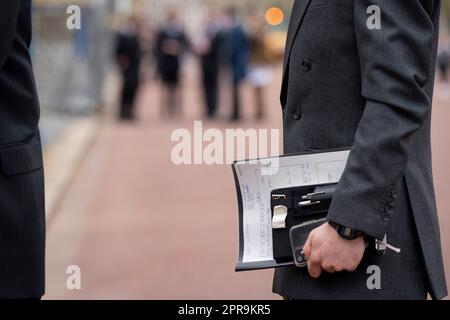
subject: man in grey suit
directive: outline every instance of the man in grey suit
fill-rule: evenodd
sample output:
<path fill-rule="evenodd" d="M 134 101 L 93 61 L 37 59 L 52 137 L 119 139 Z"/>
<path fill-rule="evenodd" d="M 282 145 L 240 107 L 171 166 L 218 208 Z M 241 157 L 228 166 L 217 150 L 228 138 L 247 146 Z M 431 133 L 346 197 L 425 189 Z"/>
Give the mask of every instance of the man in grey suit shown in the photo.
<path fill-rule="evenodd" d="M 290 299 L 425 299 L 428 293 L 435 299 L 441 299 L 447 295 L 433 182 L 430 138 L 431 114 L 438 36 L 440 0 L 296 0 L 292 13 L 286 51 L 285 66 L 281 97 L 285 135 L 285 153 L 291 153 L 347 147 L 351 147 L 351 153 L 328 214 L 329 223 L 312 232 L 305 247 L 309 269 L 285 268 L 275 271 L 274 292 Z M 399 254 L 389 250 L 384 256 L 364 256 L 365 236 L 382 240 L 385 236 L 390 244 L 403 249 Z M 368 280 L 373 270 L 378 270 L 379 284 L 370 287 Z"/>

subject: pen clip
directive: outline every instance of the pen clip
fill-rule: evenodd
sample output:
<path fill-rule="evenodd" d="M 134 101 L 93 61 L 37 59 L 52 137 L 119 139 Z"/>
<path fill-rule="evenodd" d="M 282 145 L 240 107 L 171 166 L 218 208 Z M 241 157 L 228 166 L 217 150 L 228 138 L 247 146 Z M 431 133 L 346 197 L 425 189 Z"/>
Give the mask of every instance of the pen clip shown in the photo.
<path fill-rule="evenodd" d="M 299 203 L 299 206 L 302 207 L 307 207 L 320 204 L 321 202 L 322 201 L 318 201 L 314 202 L 310 200 L 306 201 L 303 201 Z"/>
<path fill-rule="evenodd" d="M 314 196 L 321 195 L 325 194 L 325 192 L 316 192 L 314 193 L 310 193 L 304 196 L 302 196 L 302 199 L 305 200 L 311 200 Z"/>
<path fill-rule="evenodd" d="M 272 200 L 282 200 L 280 199 L 286 200 L 287 198 L 287 196 L 283 194 L 273 194 L 272 196 Z"/>

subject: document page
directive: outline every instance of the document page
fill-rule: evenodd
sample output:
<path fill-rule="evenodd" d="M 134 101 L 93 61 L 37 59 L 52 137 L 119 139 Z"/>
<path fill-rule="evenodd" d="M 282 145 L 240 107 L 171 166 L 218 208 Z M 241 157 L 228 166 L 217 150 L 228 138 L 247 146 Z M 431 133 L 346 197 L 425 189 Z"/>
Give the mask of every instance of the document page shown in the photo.
<path fill-rule="evenodd" d="M 236 271 L 269 268 L 277 266 L 273 258 L 272 237 L 272 218 L 270 200 L 270 193 L 276 189 L 338 182 L 345 168 L 350 150 L 341 151 L 325 152 L 274 158 L 272 163 L 276 163 L 276 168 L 267 176 L 267 165 L 269 158 L 262 161 L 240 161 L 233 164 L 233 168 L 239 200 L 240 244 L 239 260 Z"/>

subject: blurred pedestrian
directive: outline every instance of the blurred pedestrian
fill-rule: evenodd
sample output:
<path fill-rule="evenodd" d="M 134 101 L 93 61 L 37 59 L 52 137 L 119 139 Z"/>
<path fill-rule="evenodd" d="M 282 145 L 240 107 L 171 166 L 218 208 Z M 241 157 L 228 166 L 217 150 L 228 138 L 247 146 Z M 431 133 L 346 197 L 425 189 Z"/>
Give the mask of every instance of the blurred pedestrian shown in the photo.
<path fill-rule="evenodd" d="M 212 118 L 216 115 L 218 102 L 219 68 L 220 70 L 220 50 L 223 44 L 223 35 L 221 31 L 220 26 L 215 16 L 212 13 L 208 18 L 199 44 L 197 48 L 197 51 L 200 56 L 201 62 L 201 66 L 203 77 L 203 86 L 206 109 L 206 115 L 208 118 Z"/>
<path fill-rule="evenodd" d="M 179 113 L 176 109 L 181 109 L 179 96 L 180 94 L 179 86 L 180 80 L 180 67 L 182 55 L 185 53 L 189 46 L 189 42 L 185 33 L 179 22 L 177 13 L 174 11 L 169 11 L 167 18 L 167 23 L 159 32 L 157 36 L 155 51 L 158 65 L 158 73 L 163 85 L 163 90 L 162 115 L 168 113 L 169 117 L 172 117 Z"/>
<path fill-rule="evenodd" d="M 141 54 L 141 75 L 140 80 L 141 83 L 153 80 L 155 71 L 154 70 L 156 64 L 154 54 L 155 33 L 150 22 L 149 18 L 140 20 L 138 33 L 139 37 L 140 46 Z"/>
<path fill-rule="evenodd" d="M 135 117 L 135 105 L 136 95 L 139 88 L 140 76 L 141 53 L 138 32 L 138 22 L 136 17 L 130 17 L 127 22 L 118 35 L 116 53 L 116 60 L 122 74 L 123 81 L 119 117 L 123 120 L 133 120 Z"/>
<path fill-rule="evenodd" d="M 45 293 L 45 208 L 43 162 L 40 136 L 38 126 L 40 110 L 30 54 L 30 46 L 32 33 L 31 0 L 0 0 L 0 150 L 1 163 L 0 186 L 0 299 L 40 299 Z"/>
<path fill-rule="evenodd" d="M 264 96 L 265 88 L 271 80 L 271 71 L 270 67 L 271 59 L 270 53 L 266 44 L 266 28 L 264 22 L 256 16 L 254 19 L 250 37 L 250 71 L 248 79 L 254 89 L 254 93 L 256 112 L 256 119 L 261 120 L 264 118 L 265 102 Z"/>
<path fill-rule="evenodd" d="M 240 89 L 242 82 L 246 77 L 247 73 L 249 48 L 248 39 L 241 22 L 239 20 L 237 12 L 235 8 L 228 9 L 228 15 L 231 21 L 231 27 L 228 38 L 229 41 L 230 59 L 233 76 L 233 107 L 231 121 L 236 121 L 240 120 Z"/>
<path fill-rule="evenodd" d="M 439 49 L 438 56 L 438 67 L 440 71 L 441 76 L 441 80 L 444 82 L 448 82 L 448 69 L 450 62 L 450 47 L 444 43 Z"/>

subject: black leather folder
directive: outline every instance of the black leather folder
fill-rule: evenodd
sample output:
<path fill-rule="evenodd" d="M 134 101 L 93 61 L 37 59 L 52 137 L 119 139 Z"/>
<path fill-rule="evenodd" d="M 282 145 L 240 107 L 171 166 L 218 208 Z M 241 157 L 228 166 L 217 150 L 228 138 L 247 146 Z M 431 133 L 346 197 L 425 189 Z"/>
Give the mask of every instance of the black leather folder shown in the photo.
<path fill-rule="evenodd" d="M 289 233 L 291 228 L 312 220 L 318 220 L 326 217 L 337 184 L 322 184 L 324 185 L 305 186 L 273 190 L 271 193 L 271 200 L 272 218 L 277 207 L 281 206 L 287 209 L 287 216 L 285 220 L 285 228 L 272 229 L 273 237 L 273 253 L 275 261 L 279 264 L 286 263 L 293 263 L 293 257 Z"/>

